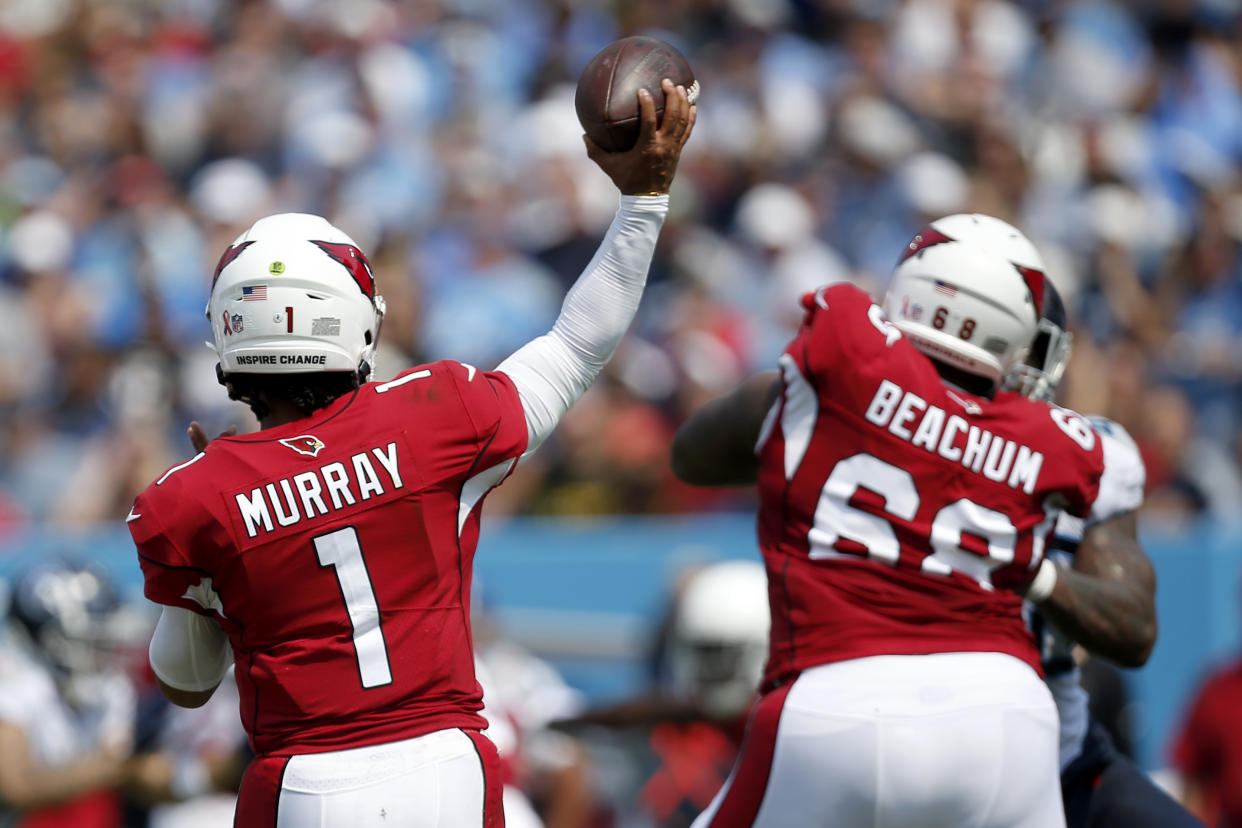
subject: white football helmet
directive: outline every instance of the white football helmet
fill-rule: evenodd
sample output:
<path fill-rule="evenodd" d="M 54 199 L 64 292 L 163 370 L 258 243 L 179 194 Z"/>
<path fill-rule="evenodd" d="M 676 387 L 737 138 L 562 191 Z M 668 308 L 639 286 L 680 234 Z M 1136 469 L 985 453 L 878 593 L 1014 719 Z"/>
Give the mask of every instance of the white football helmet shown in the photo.
<path fill-rule="evenodd" d="M 223 254 L 216 268 L 207 310 L 223 376 L 234 372 L 268 374 L 324 372 L 357 372 L 360 382 L 366 382 L 374 368 L 374 354 L 385 309 L 384 299 L 376 293 L 373 273 L 366 257 L 350 237 L 323 218 L 311 214 L 287 213 L 264 217 L 239 236 Z"/>
<path fill-rule="evenodd" d="M 674 617 L 669 658 L 673 694 L 683 702 L 696 705 L 712 716 L 722 719 L 740 715 L 758 689 L 767 655 L 770 620 L 766 573 L 762 564 L 754 561 L 728 561 L 711 565 L 694 574 L 680 597 Z"/>
<path fill-rule="evenodd" d="M 911 240 L 895 270 L 882 307 L 891 322 L 905 334 L 916 348 L 935 360 L 999 383 L 1025 356 L 1033 340 L 1041 315 L 1045 286 L 1044 263 L 1033 245 L 1018 229 L 1001 220 L 981 214 L 955 214 L 934 221 Z"/>

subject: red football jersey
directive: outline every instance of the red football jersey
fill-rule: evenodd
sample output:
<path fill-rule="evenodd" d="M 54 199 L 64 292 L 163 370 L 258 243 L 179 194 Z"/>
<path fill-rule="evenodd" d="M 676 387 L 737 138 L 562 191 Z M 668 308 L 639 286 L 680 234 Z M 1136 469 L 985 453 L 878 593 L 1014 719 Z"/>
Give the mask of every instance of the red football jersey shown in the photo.
<path fill-rule="evenodd" d="M 527 425 L 516 390 L 508 376 L 446 360 L 407 371 L 386 384 L 369 383 L 303 420 L 244 436 L 218 439 L 194 459 L 172 468 L 137 498 L 129 523 L 137 547 L 148 599 L 215 617 L 228 634 L 234 654 L 243 722 L 257 755 L 320 752 L 407 738 L 444 728 L 483 728 L 480 687 L 475 679 L 469 615 L 472 563 L 478 535 L 479 507 L 486 493 L 510 472 L 527 444 Z"/>
<path fill-rule="evenodd" d="M 836 285 L 807 296 L 804 326 L 779 360 L 784 390 L 761 438 L 759 537 L 768 572 L 772 621 L 768 682 L 782 680 L 811 665 L 876 655 L 990 650 L 1015 655 L 1040 670 L 1038 651 L 1021 616 L 1022 599 L 1007 587 L 1033 578 L 1059 507 L 1084 516 L 1095 498 L 1103 466 L 1102 451 L 1088 423 L 1071 412 L 1000 390 L 991 400 L 958 390 L 942 381 L 932 362 L 913 346 L 866 295 L 851 285 Z"/>

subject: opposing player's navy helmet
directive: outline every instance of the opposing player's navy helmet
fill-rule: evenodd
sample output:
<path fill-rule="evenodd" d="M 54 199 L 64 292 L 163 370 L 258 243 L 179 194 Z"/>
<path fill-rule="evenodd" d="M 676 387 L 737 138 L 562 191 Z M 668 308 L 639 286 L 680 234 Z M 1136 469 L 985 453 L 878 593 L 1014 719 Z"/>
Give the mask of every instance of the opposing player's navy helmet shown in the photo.
<path fill-rule="evenodd" d="M 128 618 L 118 592 L 108 575 L 98 568 L 57 561 L 41 564 L 20 573 L 12 584 L 8 614 L 19 630 L 25 631 L 34 646 L 55 668 L 68 672 L 93 670 L 99 666 L 101 654 L 125 638 Z"/>

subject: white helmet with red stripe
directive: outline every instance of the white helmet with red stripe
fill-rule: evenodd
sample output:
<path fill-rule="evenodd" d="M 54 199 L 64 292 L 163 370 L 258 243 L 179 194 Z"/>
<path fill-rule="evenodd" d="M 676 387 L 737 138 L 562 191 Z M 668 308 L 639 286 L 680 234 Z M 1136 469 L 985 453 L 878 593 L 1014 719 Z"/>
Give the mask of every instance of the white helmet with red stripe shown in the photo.
<path fill-rule="evenodd" d="M 374 367 L 374 354 L 385 309 L 383 298 L 376 293 L 373 273 L 366 257 L 350 237 L 320 216 L 287 212 L 265 217 L 239 236 L 223 254 L 215 270 L 207 312 L 222 373 L 264 373 L 357 372 L 361 382 L 367 380 Z"/>
<path fill-rule="evenodd" d="M 885 313 L 919 350 L 935 360 L 998 383 L 1024 357 L 1037 331 L 1043 302 L 1045 277 L 1043 260 L 1033 245 L 1018 229 L 1001 220 L 982 214 L 955 214 L 933 222 L 911 240 L 895 269 L 884 302 Z"/>

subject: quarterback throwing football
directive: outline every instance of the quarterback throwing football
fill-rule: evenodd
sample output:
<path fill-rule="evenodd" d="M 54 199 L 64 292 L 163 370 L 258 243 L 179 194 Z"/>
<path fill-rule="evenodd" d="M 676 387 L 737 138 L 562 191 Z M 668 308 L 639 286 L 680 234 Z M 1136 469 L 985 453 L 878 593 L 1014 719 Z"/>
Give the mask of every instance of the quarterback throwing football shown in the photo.
<path fill-rule="evenodd" d="M 256 412 L 262 431 L 216 440 L 190 460 L 168 470 L 137 498 L 129 518 L 150 599 L 165 606 L 150 646 L 150 662 L 166 697 L 187 707 L 204 703 L 234 662 L 243 720 L 255 754 L 241 789 L 235 824 L 246 828 L 402 826 L 455 828 L 503 825 L 496 748 L 482 735 L 481 694 L 472 659 L 469 601 L 481 502 L 549 432 L 607 362 L 637 309 L 681 149 L 696 119 L 684 89 L 666 83 L 664 121 L 658 126 L 652 97 L 641 92 L 642 133 L 632 151 L 608 154 L 588 140 L 588 153 L 621 190 L 621 206 L 594 259 L 570 291 L 552 331 L 519 349 L 493 372 L 449 360 L 413 368 L 382 384 L 369 381 L 384 307 L 365 256 L 345 234 L 316 215 L 287 214 L 265 217 L 238 238 L 219 260 L 208 308 L 223 385 Z"/>

